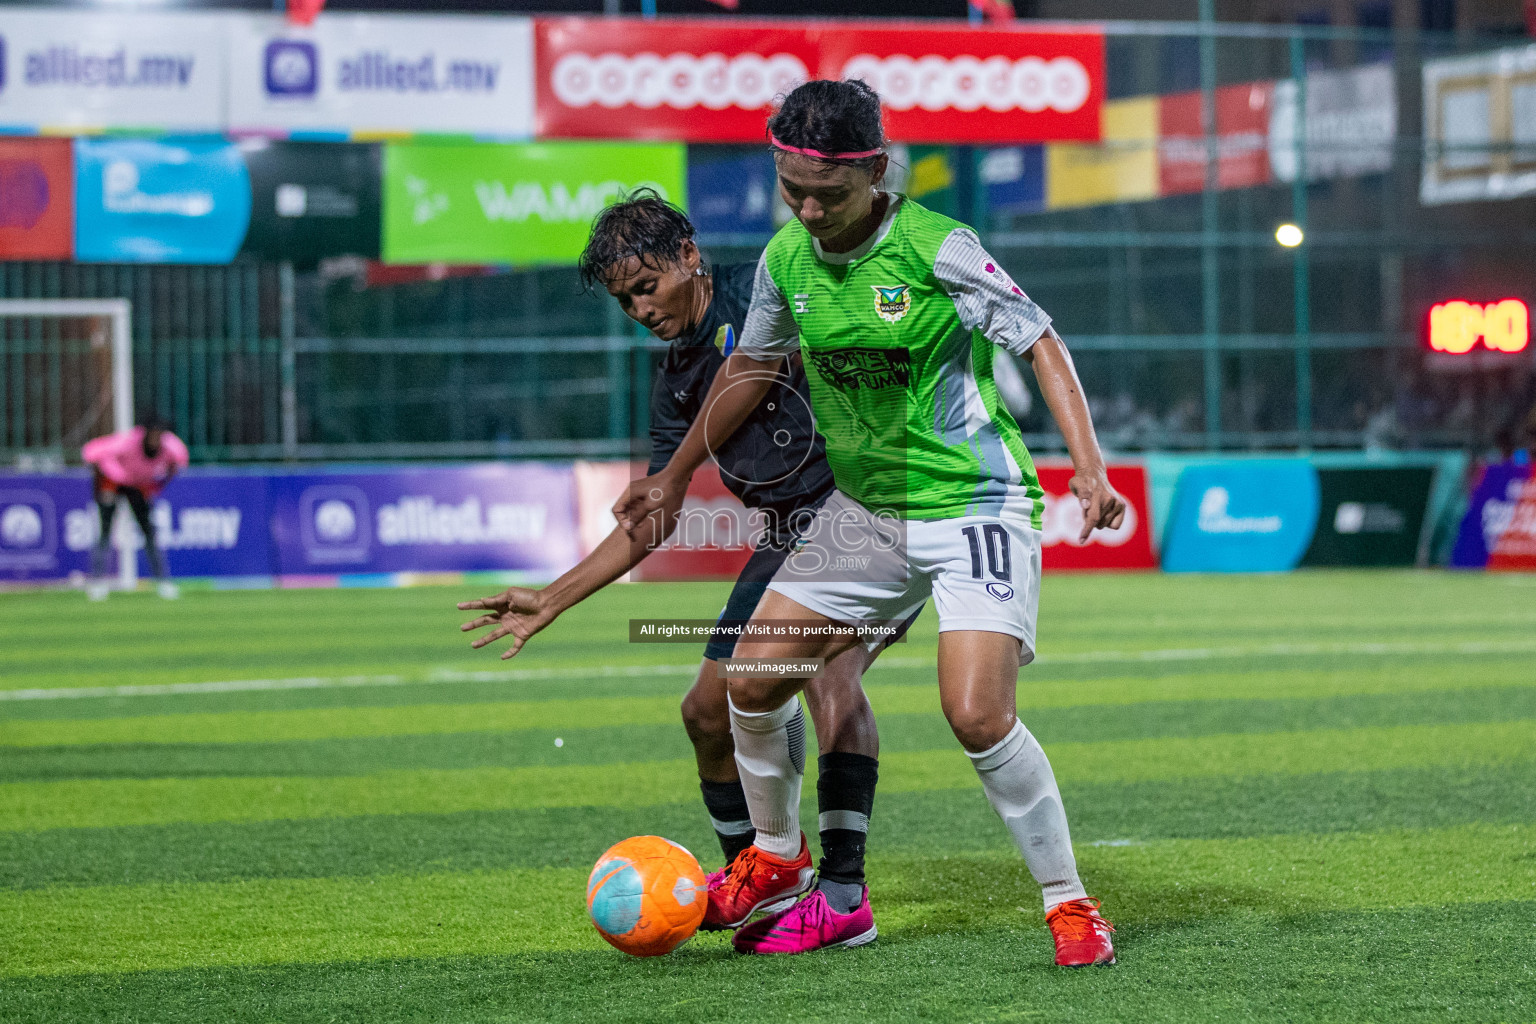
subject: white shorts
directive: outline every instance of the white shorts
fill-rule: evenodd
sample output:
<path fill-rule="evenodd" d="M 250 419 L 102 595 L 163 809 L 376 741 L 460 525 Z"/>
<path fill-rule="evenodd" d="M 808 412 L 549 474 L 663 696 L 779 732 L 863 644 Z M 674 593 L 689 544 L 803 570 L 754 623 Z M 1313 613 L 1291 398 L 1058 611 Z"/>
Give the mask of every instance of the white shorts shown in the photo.
<path fill-rule="evenodd" d="M 804 531 L 801 544 L 777 571 L 769 588 L 835 621 L 853 624 L 869 622 L 896 623 L 907 619 L 931 596 L 939 616 L 939 631 L 978 630 L 1008 634 L 1020 640 L 1021 665 L 1033 660 L 1041 573 L 1042 535 L 1032 525 L 1027 511 L 1004 508 L 1002 513 L 921 522 L 879 517 L 837 490 L 817 513 L 816 522 Z"/>

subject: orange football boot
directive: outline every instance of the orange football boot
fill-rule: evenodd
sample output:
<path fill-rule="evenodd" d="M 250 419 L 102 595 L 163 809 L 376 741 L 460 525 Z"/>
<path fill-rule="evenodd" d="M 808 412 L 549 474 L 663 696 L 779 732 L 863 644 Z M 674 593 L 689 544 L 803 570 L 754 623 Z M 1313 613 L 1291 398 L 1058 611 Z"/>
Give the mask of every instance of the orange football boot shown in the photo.
<path fill-rule="evenodd" d="M 812 887 L 815 873 L 807 843 L 803 834 L 799 855 L 793 860 L 782 859 L 754 845 L 743 849 L 732 862 L 720 884 L 710 886 L 703 930 L 720 930 L 741 927 L 755 912 L 789 903 Z"/>
<path fill-rule="evenodd" d="M 1061 903 L 1047 913 L 1046 920 L 1054 937 L 1056 952 L 1055 962 L 1057 966 L 1076 967 L 1095 965 L 1111 965 L 1115 963 L 1115 954 L 1110 935 L 1116 929 L 1097 912 L 1101 901 L 1093 898 L 1084 898 Z"/>

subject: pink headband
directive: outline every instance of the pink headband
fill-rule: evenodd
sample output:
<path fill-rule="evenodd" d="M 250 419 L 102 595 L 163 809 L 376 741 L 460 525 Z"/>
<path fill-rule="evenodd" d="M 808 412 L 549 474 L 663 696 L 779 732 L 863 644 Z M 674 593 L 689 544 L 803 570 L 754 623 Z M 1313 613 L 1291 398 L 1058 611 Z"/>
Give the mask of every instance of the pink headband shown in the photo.
<path fill-rule="evenodd" d="M 850 160 L 861 159 L 876 156 L 883 151 L 879 148 L 855 152 L 827 153 L 814 149 L 797 147 L 786 144 L 770 134 L 769 138 L 772 146 L 778 150 L 823 160 Z"/>

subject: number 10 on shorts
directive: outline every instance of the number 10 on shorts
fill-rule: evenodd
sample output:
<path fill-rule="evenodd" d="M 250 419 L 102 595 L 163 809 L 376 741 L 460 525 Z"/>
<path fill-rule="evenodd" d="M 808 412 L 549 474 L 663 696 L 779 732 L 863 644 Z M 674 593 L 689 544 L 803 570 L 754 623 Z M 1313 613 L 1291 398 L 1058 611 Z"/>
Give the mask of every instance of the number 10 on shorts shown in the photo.
<path fill-rule="evenodd" d="M 961 532 L 965 535 L 970 549 L 972 578 L 983 579 L 982 554 L 984 547 L 988 571 L 995 579 L 1011 583 L 1011 567 L 1010 536 L 1001 524 L 989 523 L 980 527 L 973 525 L 964 527 Z"/>

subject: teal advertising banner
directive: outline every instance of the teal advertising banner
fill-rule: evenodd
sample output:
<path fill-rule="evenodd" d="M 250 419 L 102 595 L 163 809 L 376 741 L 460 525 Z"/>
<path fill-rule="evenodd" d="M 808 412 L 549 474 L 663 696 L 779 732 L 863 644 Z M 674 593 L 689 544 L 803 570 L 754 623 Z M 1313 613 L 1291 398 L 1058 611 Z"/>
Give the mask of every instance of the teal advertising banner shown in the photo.
<path fill-rule="evenodd" d="M 386 263 L 573 264 L 584 246 L 592 220 L 604 208 L 635 187 L 649 185 L 675 204 L 686 206 L 686 149 L 679 143 L 646 144 L 575 142 L 542 144 L 390 144 L 385 152 L 383 255 Z"/>

